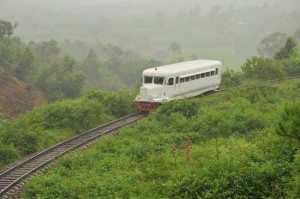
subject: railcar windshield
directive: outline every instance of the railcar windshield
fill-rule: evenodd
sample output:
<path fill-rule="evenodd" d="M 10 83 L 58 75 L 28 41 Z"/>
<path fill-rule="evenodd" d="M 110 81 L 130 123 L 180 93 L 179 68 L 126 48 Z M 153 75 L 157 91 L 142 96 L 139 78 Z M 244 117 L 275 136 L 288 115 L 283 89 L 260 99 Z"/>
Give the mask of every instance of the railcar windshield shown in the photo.
<path fill-rule="evenodd" d="M 153 77 L 149 76 L 144 76 L 144 83 L 147 84 L 151 84 L 153 81 Z"/>
<path fill-rule="evenodd" d="M 164 82 L 164 77 L 154 77 L 154 84 L 163 84 Z"/>
<path fill-rule="evenodd" d="M 147 84 L 152 84 L 152 83 L 156 84 L 160 84 L 160 85 L 164 84 L 164 79 L 166 78 L 162 77 L 156 77 L 148 76 L 144 76 L 144 83 Z"/>

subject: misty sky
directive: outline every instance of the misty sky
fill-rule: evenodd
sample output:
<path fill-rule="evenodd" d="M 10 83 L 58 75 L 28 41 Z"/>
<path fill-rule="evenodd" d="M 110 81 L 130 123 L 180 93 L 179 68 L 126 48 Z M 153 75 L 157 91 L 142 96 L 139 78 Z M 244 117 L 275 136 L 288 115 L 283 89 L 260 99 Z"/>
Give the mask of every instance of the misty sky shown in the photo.
<path fill-rule="evenodd" d="M 185 48 L 205 48 L 214 47 L 229 48 L 238 53 L 245 51 L 243 56 L 249 56 L 255 54 L 258 43 L 266 36 L 275 32 L 284 32 L 291 35 L 300 27 L 300 0 L 180 0 L 0 0 L 0 19 L 12 22 L 18 22 L 18 27 L 14 34 L 25 41 L 33 40 L 37 41 L 55 39 L 61 42 L 65 40 L 79 40 L 91 43 L 100 42 L 117 45 L 123 48 L 129 48 L 145 54 L 151 56 L 153 49 L 165 49 L 170 42 L 177 41 Z"/>

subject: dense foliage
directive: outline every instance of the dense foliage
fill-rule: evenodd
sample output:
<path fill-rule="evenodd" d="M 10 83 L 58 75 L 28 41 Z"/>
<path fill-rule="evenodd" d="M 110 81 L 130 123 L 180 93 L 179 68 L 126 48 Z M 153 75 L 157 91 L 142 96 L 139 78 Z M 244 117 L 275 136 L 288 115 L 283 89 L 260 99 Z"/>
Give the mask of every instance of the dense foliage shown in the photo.
<path fill-rule="evenodd" d="M 125 51 L 117 46 L 98 44 L 93 47 L 89 52 L 86 58 L 79 64 L 79 68 L 84 72 L 86 77 L 85 82 L 85 88 L 99 88 L 107 90 L 118 90 L 126 88 L 133 88 L 140 82 L 141 74 L 144 69 L 162 65 L 162 63 L 158 61 L 151 59 L 146 59 L 141 57 L 137 54 L 130 51 Z M 67 43 L 69 47 L 75 44 L 71 43 Z"/>
<path fill-rule="evenodd" d="M 276 133 L 277 126 L 282 126 L 289 132 L 293 131 L 299 132 L 299 111 L 300 83 L 297 79 L 280 85 L 260 85 L 232 90 L 205 97 L 166 103 L 155 112 L 132 128 L 125 128 L 116 138 L 108 137 L 92 148 L 84 152 L 75 152 L 65 157 L 51 170 L 44 175 L 31 179 L 25 189 L 23 198 L 299 198 L 299 149 L 300 144 L 298 139 L 291 139 Z M 296 114 L 288 114 L 292 120 L 286 118 L 286 111 Z M 97 98 L 100 96 L 91 94 Z"/>
<path fill-rule="evenodd" d="M 12 37 L 13 33 L 15 27 L 10 22 L 0 21 L 0 69 L 4 70 L 8 70 L 15 74 L 18 77 L 24 80 L 41 91 L 49 101 L 52 101 L 65 98 L 74 98 L 79 96 L 82 90 L 84 77 L 82 73 L 75 70 L 75 60 L 68 56 L 62 57 L 58 55 L 60 50 L 56 41 L 52 40 L 48 42 L 42 42 L 38 43 L 30 42 L 29 44 L 23 43 L 18 37 Z"/>
<path fill-rule="evenodd" d="M 132 92 L 125 92 L 115 93 L 95 91 L 90 91 L 77 100 L 66 100 L 50 104 L 46 104 L 32 110 L 16 118 L 6 119 L 0 118 L 0 167 L 16 159 L 21 156 L 27 155 L 52 145 L 69 137 L 116 118 L 130 114 L 133 110 Z"/>
<path fill-rule="evenodd" d="M 300 46 L 296 46 L 295 41 L 289 36 L 285 41 L 285 45 L 279 49 L 280 45 L 278 45 L 279 47 L 274 49 L 272 49 L 272 55 L 268 55 L 266 59 L 263 55 L 259 57 L 255 56 L 249 59 L 242 65 L 240 70 L 236 70 L 228 69 L 222 72 L 222 84 L 221 84 L 223 88 L 237 86 L 254 81 L 282 80 L 291 77 L 298 77 L 300 74 Z M 274 37 L 272 40 L 268 41 L 269 45 L 275 45 L 277 44 L 272 44 Z M 265 40 L 269 40 L 268 36 Z"/>
<path fill-rule="evenodd" d="M 57 41 L 53 40 L 37 42 L 32 41 L 28 43 L 24 43 L 18 37 L 12 37 L 15 27 L 9 22 L 0 20 L 0 70 L 8 70 L 15 74 L 18 78 L 22 79 L 31 86 L 39 90 L 45 97 L 50 102 L 67 98 L 75 99 L 80 96 L 82 91 L 94 88 L 105 90 L 117 90 L 130 88 L 134 88 L 140 81 L 140 75 L 144 69 L 156 66 L 162 65 L 162 63 L 153 59 L 146 59 L 131 51 L 126 51 L 117 46 L 109 45 L 105 45 L 98 43 L 93 46 L 87 46 L 87 44 L 78 42 L 67 42 L 59 45 Z M 76 60 L 65 53 L 69 53 L 73 54 L 74 48 L 81 53 L 79 57 L 75 52 Z M 91 49 L 85 54 L 82 49 Z"/>

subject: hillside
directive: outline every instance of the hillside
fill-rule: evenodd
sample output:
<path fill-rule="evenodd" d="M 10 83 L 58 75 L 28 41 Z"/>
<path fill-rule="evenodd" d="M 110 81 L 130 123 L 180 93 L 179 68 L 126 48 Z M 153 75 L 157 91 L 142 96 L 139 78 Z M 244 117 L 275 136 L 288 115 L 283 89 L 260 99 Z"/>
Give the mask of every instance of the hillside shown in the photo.
<path fill-rule="evenodd" d="M 231 90 L 215 94 L 205 97 L 166 103 L 146 119 L 138 123 L 135 127 L 123 129 L 118 136 L 104 139 L 93 147 L 83 152 L 74 152 L 64 158 L 44 175 L 32 178 L 26 186 L 22 198 L 299 198 L 299 140 L 279 135 L 280 129 L 299 131 L 299 116 L 300 80 L 294 80 L 278 85 L 259 85 Z M 294 109 L 296 114 L 285 112 Z"/>
<path fill-rule="evenodd" d="M 27 111 L 33 108 L 34 107 L 39 105 L 44 102 L 44 98 L 36 91 L 30 88 L 27 84 L 10 73 L 3 70 L 0 70 L 0 113 L 2 114 L 6 117 L 10 117 L 18 115 Z"/>

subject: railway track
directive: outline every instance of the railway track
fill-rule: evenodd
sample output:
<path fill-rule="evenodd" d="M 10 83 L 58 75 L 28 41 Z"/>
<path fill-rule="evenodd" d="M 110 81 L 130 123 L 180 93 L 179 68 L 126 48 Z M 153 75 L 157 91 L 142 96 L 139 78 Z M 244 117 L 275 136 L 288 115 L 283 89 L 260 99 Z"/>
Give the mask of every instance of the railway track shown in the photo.
<path fill-rule="evenodd" d="M 78 135 L 60 143 L 33 156 L 26 159 L 18 164 L 11 167 L 0 174 L 0 198 L 11 198 L 19 188 L 21 188 L 24 181 L 26 179 L 34 174 L 38 171 L 44 168 L 52 162 L 61 156 L 71 151 L 88 145 L 95 142 L 95 141 L 104 136 L 109 135 L 116 134 L 118 130 L 122 127 L 132 124 L 146 116 L 145 114 L 135 113 L 119 119 L 115 121 L 111 122 L 90 130 L 84 133 Z"/>

